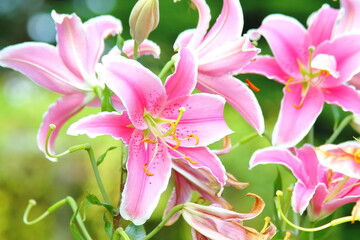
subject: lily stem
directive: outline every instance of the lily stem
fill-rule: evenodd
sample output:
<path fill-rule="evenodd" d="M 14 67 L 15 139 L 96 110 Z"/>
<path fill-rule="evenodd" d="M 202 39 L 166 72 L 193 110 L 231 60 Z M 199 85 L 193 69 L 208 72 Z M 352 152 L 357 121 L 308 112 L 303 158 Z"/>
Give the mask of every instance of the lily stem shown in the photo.
<path fill-rule="evenodd" d="M 334 142 L 339 135 L 343 130 L 350 122 L 352 119 L 352 115 L 348 115 L 350 116 L 345 117 L 340 123 L 336 129 L 330 137 L 325 143 L 326 144 L 330 144 Z"/>
<path fill-rule="evenodd" d="M 113 235 L 112 240 L 118 240 L 118 236 L 122 237 L 122 239 L 126 240 L 130 240 L 129 236 L 126 233 L 123 228 L 119 227 L 121 228 L 117 228 Z"/>
<path fill-rule="evenodd" d="M 160 223 L 157 227 L 152 230 L 149 234 L 145 236 L 142 240 L 147 240 L 154 236 L 167 222 L 175 213 L 183 209 L 184 205 L 185 204 L 181 204 L 177 205 L 173 208 L 171 210 L 167 215 Z"/>
<path fill-rule="evenodd" d="M 158 77 L 161 79 L 165 78 L 166 75 L 169 70 L 170 72 L 170 69 L 174 66 L 175 62 L 175 61 L 176 60 L 172 59 L 171 60 L 167 62 L 159 74 Z"/>

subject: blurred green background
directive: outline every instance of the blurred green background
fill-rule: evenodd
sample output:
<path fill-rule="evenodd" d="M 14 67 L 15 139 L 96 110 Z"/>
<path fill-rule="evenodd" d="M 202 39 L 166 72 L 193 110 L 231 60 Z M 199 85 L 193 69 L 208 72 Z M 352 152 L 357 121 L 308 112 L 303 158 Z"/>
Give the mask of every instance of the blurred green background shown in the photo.
<path fill-rule="evenodd" d="M 86 193 L 99 194 L 89 161 L 84 152 L 78 152 L 61 158 L 58 163 L 49 162 L 37 148 L 36 139 L 37 130 L 49 105 L 55 102 L 59 96 L 45 89 L 39 87 L 22 75 L 9 69 L 0 69 L 0 233 L 0 239 L 12 240 L 19 239 L 55 240 L 72 239 L 68 224 L 72 214 L 69 206 L 64 206 L 41 222 L 31 226 L 25 225 L 22 221 L 22 216 L 29 199 L 35 199 L 38 203 L 31 213 L 31 219 L 42 213 L 48 206 L 69 195 L 75 198 L 79 204 L 85 203 Z M 55 34 L 54 25 L 50 15 L 52 8 L 61 13 L 70 13 L 75 12 L 84 20 L 103 14 L 110 14 L 120 19 L 124 26 L 123 37 L 129 39 L 128 17 L 135 0 L 0 0 L 0 48 L 26 41 L 41 41 L 55 44 Z M 285 170 L 274 165 L 260 166 L 248 171 L 248 161 L 255 150 L 270 145 L 265 139 L 258 137 L 247 143 L 236 147 L 227 155 L 221 157 L 226 168 L 241 181 L 250 183 L 249 187 L 241 191 L 230 189 L 224 190 L 224 196 L 239 212 L 248 212 L 253 201 L 244 196 L 251 191 L 261 196 L 267 203 L 265 211 L 256 219 L 244 223 L 260 230 L 265 216 L 273 216 L 273 183 L 279 169 L 285 176 L 283 185 L 285 189 L 296 180 Z M 142 59 L 143 63 L 157 73 L 173 54 L 172 46 L 178 34 L 182 31 L 196 26 L 198 13 L 189 7 L 188 1 L 184 0 L 175 4 L 170 0 L 160 0 L 161 21 L 158 27 L 149 38 L 159 44 L 162 50 L 161 59 L 157 60 L 147 57 Z M 338 8 L 339 2 L 314 0 L 241 0 L 245 20 L 244 33 L 247 29 L 258 27 L 265 16 L 272 13 L 280 13 L 294 17 L 304 24 L 309 15 L 326 3 Z M 266 129 L 270 134 L 276 120 L 282 94 L 282 86 L 263 77 L 249 75 L 238 77 L 242 80 L 248 78 L 262 90 L 256 93 L 266 120 Z M 59 136 L 56 147 L 59 152 L 74 144 L 90 142 L 94 148 L 97 156 L 103 153 L 109 146 L 118 146 L 118 142 L 106 136 L 95 139 L 89 139 L 84 136 L 74 137 L 66 135 L 65 131 L 69 124 L 84 116 L 99 111 L 88 108 L 75 117 L 64 127 Z M 120 151 L 114 150 L 108 154 L 107 160 L 99 167 L 105 183 L 114 205 L 118 202 L 119 165 Z M 242 139 L 254 132 L 239 114 L 226 105 L 226 120 L 235 133 L 230 136 L 234 145 Z M 106 239 L 102 217 L 106 211 L 100 207 L 91 207 L 87 212 L 87 227 L 95 239 Z M 315 128 L 316 143 L 321 144 L 332 133 L 333 119 L 329 106 L 325 106 L 324 111 L 316 123 Z M 173 226 L 164 229 L 153 239 L 190 239 L 190 229 L 182 219 Z M 359 224 L 347 224 L 335 228 L 326 239 L 359 239 L 360 233 Z M 146 230 L 151 230 L 159 222 L 171 191 L 171 183 L 156 211 L 146 225 Z M 212 10 L 212 24 L 221 10 L 222 0 L 207 0 Z M 337 141 L 349 140 L 356 135 L 349 126 Z M 340 216 L 350 213 L 352 205 L 343 208 L 336 213 Z M 263 54 L 269 52 L 266 42 L 262 39 L 259 43 Z M 107 40 L 107 50 L 115 43 L 115 38 Z"/>

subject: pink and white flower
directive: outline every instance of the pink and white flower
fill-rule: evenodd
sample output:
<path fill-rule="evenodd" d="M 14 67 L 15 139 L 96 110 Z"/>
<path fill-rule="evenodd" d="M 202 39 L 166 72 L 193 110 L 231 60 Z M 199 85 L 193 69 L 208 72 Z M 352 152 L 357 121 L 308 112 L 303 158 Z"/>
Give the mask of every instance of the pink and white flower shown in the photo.
<path fill-rule="evenodd" d="M 215 177 L 222 187 L 226 181 L 225 170 L 217 156 L 210 151 L 206 146 L 224 137 L 232 132 L 225 123 L 223 115 L 224 100 L 218 96 L 206 94 L 200 94 L 190 95 L 196 83 L 196 62 L 191 52 L 183 47 L 180 51 L 180 59 L 177 65 L 175 73 L 169 77 L 163 87 L 160 79 L 139 63 L 133 60 L 114 55 L 103 56 L 103 66 L 98 70 L 100 78 L 104 80 L 107 86 L 120 98 L 127 110 L 122 114 L 105 112 L 87 117 L 72 125 L 67 132 L 72 135 L 86 134 L 92 137 L 106 134 L 123 140 L 129 147 L 127 166 L 128 173 L 120 208 L 120 213 L 124 218 L 133 221 L 136 225 L 141 225 L 148 219 L 158 203 L 161 194 L 166 188 L 171 173 L 172 163 L 171 159 L 175 158 L 185 162 L 195 169 L 205 169 Z"/>
<path fill-rule="evenodd" d="M 267 164 L 271 163 L 283 165 L 292 171 L 293 174 L 298 180 L 295 185 L 292 198 L 292 206 L 295 212 L 302 214 L 307 208 L 311 222 L 324 218 L 334 212 L 335 210 L 343 205 L 360 200 L 360 180 L 356 178 L 351 178 L 341 173 L 333 171 L 321 165 L 315 151 L 314 146 L 306 145 L 299 149 L 291 148 L 290 150 L 277 147 L 270 147 L 256 151 L 250 161 L 250 168 L 262 164 Z"/>
<path fill-rule="evenodd" d="M 284 84 L 284 97 L 282 101 L 279 117 L 273 132 L 273 144 L 288 147 L 294 146 L 308 133 L 322 109 L 325 102 L 339 106 L 345 110 L 360 114 L 360 93 L 346 83 L 360 71 L 360 34 L 345 34 L 332 39 L 334 25 L 338 16 L 338 11 L 325 5 L 312 18 L 309 28 L 305 29 L 298 21 L 290 17 L 278 14 L 267 16 L 258 30 L 266 39 L 272 50 L 274 57 L 268 56 L 258 56 L 257 60 L 244 67 L 242 73 L 257 73 Z"/>
<path fill-rule="evenodd" d="M 104 50 L 104 40 L 107 36 L 118 34 L 123 30 L 120 21 L 111 16 L 102 16 L 91 19 L 83 24 L 77 14 L 59 14 L 53 11 L 52 16 L 56 24 L 57 32 L 57 47 L 44 43 L 32 42 L 22 43 L 4 48 L 0 53 L 0 66 L 14 69 L 24 74 L 36 83 L 41 86 L 64 96 L 58 99 L 56 103 L 50 106 L 48 112 L 44 115 L 44 119 L 38 134 L 38 144 L 40 149 L 45 153 L 45 142 L 50 123 L 58 126 L 51 136 L 49 143 L 49 148 L 52 152 L 55 139 L 62 125 L 71 117 L 80 111 L 87 105 L 93 105 L 96 97 L 95 90 L 97 88 L 104 89 L 104 83 L 97 78 L 95 72 L 95 67 L 99 60 Z M 56 160 L 49 157 L 50 160 Z"/>

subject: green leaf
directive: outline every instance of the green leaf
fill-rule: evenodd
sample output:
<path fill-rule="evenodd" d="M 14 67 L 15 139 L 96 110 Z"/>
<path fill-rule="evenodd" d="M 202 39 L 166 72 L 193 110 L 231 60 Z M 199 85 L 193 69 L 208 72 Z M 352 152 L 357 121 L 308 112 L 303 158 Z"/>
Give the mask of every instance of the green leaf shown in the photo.
<path fill-rule="evenodd" d="M 106 217 L 106 216 L 104 213 L 103 219 L 105 223 L 105 231 L 107 235 L 109 238 L 110 239 L 112 238 L 113 230 L 113 226 L 108 220 Z"/>
<path fill-rule="evenodd" d="M 273 192 L 273 196 L 276 196 L 276 192 L 277 190 L 281 190 L 282 192 L 282 180 L 281 173 L 279 168 L 277 168 L 277 176 L 275 180 L 274 179 Z"/>
<path fill-rule="evenodd" d="M 131 223 L 126 227 L 125 232 L 130 238 L 132 240 L 137 240 L 142 239 L 146 236 L 146 232 L 144 227 L 141 225 L 142 226 L 137 226 L 132 223 Z"/>
<path fill-rule="evenodd" d="M 116 207 L 114 207 L 110 204 L 105 202 L 101 202 L 96 196 L 92 194 L 88 194 L 86 197 L 89 202 L 94 205 L 97 205 L 105 207 L 111 215 L 113 215 L 115 208 Z"/>
<path fill-rule="evenodd" d="M 117 148 L 118 147 L 113 146 L 109 148 L 105 151 L 105 153 L 100 156 L 97 160 L 97 166 L 99 166 L 104 160 L 108 152 Z"/>
<path fill-rule="evenodd" d="M 110 112 L 115 111 L 114 106 L 113 108 L 111 97 L 113 93 L 107 88 L 109 87 L 105 87 L 103 91 L 102 92 L 101 99 L 100 97 L 101 103 L 101 111 L 103 112 L 105 111 Z"/>

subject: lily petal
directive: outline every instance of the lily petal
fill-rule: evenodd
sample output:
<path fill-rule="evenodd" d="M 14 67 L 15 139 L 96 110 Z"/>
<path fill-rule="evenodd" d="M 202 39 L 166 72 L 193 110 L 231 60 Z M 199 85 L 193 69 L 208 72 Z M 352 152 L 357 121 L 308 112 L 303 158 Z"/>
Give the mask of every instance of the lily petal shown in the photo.
<path fill-rule="evenodd" d="M 80 94 L 76 94 L 72 95 L 68 95 L 58 99 L 56 103 L 50 106 L 48 112 L 44 114 L 44 118 L 39 130 L 37 137 L 38 145 L 41 151 L 45 152 L 46 140 L 49 129 L 49 124 L 56 124 L 56 129 L 52 133 L 51 137 L 50 137 L 48 146 L 50 153 L 53 153 L 54 143 L 60 130 L 62 126 L 66 121 L 77 113 L 82 110 L 86 103 L 85 100 L 86 95 Z M 46 156 L 50 161 L 56 161 L 56 159 Z"/>
<path fill-rule="evenodd" d="M 349 111 L 354 113 L 355 114 L 360 114 L 360 108 L 359 104 L 360 100 L 360 92 L 353 87 L 351 86 L 342 85 L 340 86 L 331 88 L 327 88 L 323 90 L 325 99 L 326 102 L 332 104 L 342 107 L 345 111 Z"/>
<path fill-rule="evenodd" d="M 199 17 L 198 22 L 196 29 L 196 30 L 193 35 L 187 46 L 194 49 L 198 47 L 203 40 L 204 37 L 209 27 L 209 25 L 211 18 L 210 14 L 210 10 L 208 6 L 205 1 L 206 0 L 191 0 L 198 10 Z"/>
<path fill-rule="evenodd" d="M 280 83 L 285 84 L 289 79 L 290 78 L 288 74 L 284 72 L 274 57 L 268 56 L 257 56 L 255 60 L 251 62 L 243 68 L 237 73 L 252 73 L 262 75 L 270 79 L 274 79 L 276 81 Z"/>
<path fill-rule="evenodd" d="M 341 9 L 341 13 L 338 18 L 335 26 L 333 30 L 333 37 L 337 37 L 343 34 L 350 33 L 359 32 L 360 28 L 360 3 L 359 1 L 349 0 L 342 0 L 340 1 Z"/>
<path fill-rule="evenodd" d="M 199 47 L 199 52 L 207 52 L 214 49 L 218 48 L 224 44 L 224 38 L 228 41 L 234 41 L 238 39 L 242 35 L 243 25 L 244 24 L 243 19 L 243 14 L 241 6 L 239 1 L 235 0 L 224 0 L 222 10 L 220 14 L 215 23 L 206 36 L 201 44 L 200 49 Z"/>
<path fill-rule="evenodd" d="M 180 59 L 177 64 L 175 73 L 168 77 L 165 83 L 165 87 L 168 98 L 168 100 L 179 96 L 190 95 L 195 87 L 197 78 L 197 65 L 196 60 L 194 56 L 191 51 L 186 48 L 180 48 Z"/>
<path fill-rule="evenodd" d="M 108 36 L 113 35 L 113 36 L 122 32 L 122 26 L 120 20 L 108 15 L 100 16 L 91 19 L 84 23 L 84 27 L 87 41 L 87 55 L 86 68 L 88 73 L 94 73 L 96 65 L 99 61 L 102 54 L 104 50 L 104 41 Z"/>
<path fill-rule="evenodd" d="M 304 211 L 305 211 L 314 195 L 316 190 L 316 187 L 312 187 L 306 186 L 302 183 L 301 182 L 297 182 L 295 185 L 293 192 L 292 199 L 292 206 L 294 210 L 294 211 L 300 213 L 300 215 L 302 215 Z"/>
<path fill-rule="evenodd" d="M 254 47 L 249 40 L 248 37 L 241 37 L 236 40 L 232 41 L 224 42 L 223 45 L 219 46 L 215 48 L 210 51 L 199 54 L 199 71 L 211 75 L 216 76 L 220 76 L 225 74 L 232 73 L 238 71 L 243 67 L 249 63 L 260 51 L 260 49 Z"/>
<path fill-rule="evenodd" d="M 189 29 L 180 33 L 175 41 L 174 45 L 173 46 L 174 50 L 176 51 L 182 47 L 189 47 L 188 45 L 193 36 L 196 31 L 196 29 Z"/>
<path fill-rule="evenodd" d="M 350 35 L 345 35 L 337 38 L 331 41 L 327 41 L 320 45 L 314 52 L 314 57 L 318 54 L 326 54 L 334 56 L 336 60 L 337 69 L 339 73 L 339 78 L 336 79 L 336 83 L 334 83 L 330 86 L 322 86 L 325 87 L 332 87 L 340 84 L 350 80 L 354 75 L 360 72 L 360 65 L 357 63 L 360 62 L 360 41 L 358 41 L 360 34 L 354 34 Z"/>
<path fill-rule="evenodd" d="M 91 115 L 81 119 L 70 126 L 67 132 L 67 134 L 75 136 L 81 134 L 85 134 L 92 138 L 103 135 L 109 135 L 116 139 L 121 139 L 128 145 L 130 141 L 131 136 L 134 130 L 134 129 L 128 126 L 132 124 L 128 116 L 127 112 L 123 112 L 123 115 L 115 112 L 102 112 L 95 115 Z"/>
<path fill-rule="evenodd" d="M 70 15 L 64 14 L 59 14 L 54 11 L 53 10 L 51 14 L 56 24 L 57 32 L 57 38 L 59 53 L 65 64 L 74 74 L 80 78 L 85 79 L 90 79 L 89 73 L 92 72 L 87 69 L 88 53 L 88 46 L 87 39 L 83 25 L 79 17 L 74 13 Z"/>
<path fill-rule="evenodd" d="M 130 119 L 135 127 L 139 129 L 146 129 L 147 127 L 143 118 L 145 110 L 155 117 L 161 110 L 166 98 L 165 90 L 160 79 L 149 70 L 136 61 L 115 55 L 107 55 L 102 58 L 103 66 L 99 66 L 98 71 L 99 76 L 107 85 L 121 100 L 128 111 Z"/>
<path fill-rule="evenodd" d="M 314 14 L 316 14 L 313 19 L 308 29 L 308 33 L 310 37 L 312 46 L 316 47 L 324 41 L 329 40 L 331 39 L 332 35 L 333 28 L 339 13 L 339 10 L 329 7 L 329 5 L 325 4 Z"/>
<path fill-rule="evenodd" d="M 179 108 L 183 106 L 186 110 L 183 115 L 177 126 L 177 138 L 182 139 L 187 138 L 191 135 L 196 135 L 199 141 L 194 137 L 181 141 L 181 146 L 187 147 L 202 146 L 206 146 L 221 139 L 232 132 L 227 125 L 224 119 L 223 111 L 225 102 L 223 98 L 215 95 L 201 93 L 193 95 L 174 98 L 167 103 L 161 117 L 167 119 L 176 120 L 179 114 Z M 177 142 L 168 140 L 175 146 Z"/>
<path fill-rule="evenodd" d="M 120 207 L 120 213 L 123 218 L 131 221 L 136 225 L 143 225 L 151 215 L 157 205 L 161 195 L 167 187 L 171 172 L 171 159 L 166 146 L 159 140 L 157 147 L 154 144 L 141 142 L 144 138 L 143 131 L 135 129 L 129 144 L 129 155 L 127 165 L 128 174 L 124 190 L 122 194 L 122 201 Z M 154 175 L 150 176 L 145 172 L 144 167 L 147 167 L 147 171 Z"/>
<path fill-rule="evenodd" d="M 52 91 L 62 94 L 70 94 L 78 92 L 77 88 L 81 88 L 83 84 L 81 79 L 74 75 L 64 64 L 58 53 L 56 47 L 43 43 L 32 43 L 28 42 L 7 47 L 0 51 L 0 66 L 14 69 L 22 73 L 39 85 Z"/>
<path fill-rule="evenodd" d="M 229 75 L 225 75 L 220 77 L 213 77 L 201 74 L 199 74 L 198 79 L 199 84 L 197 86 L 198 89 L 204 92 L 210 93 L 217 94 L 224 97 L 228 103 L 234 107 L 254 129 L 261 135 L 264 131 L 264 121 L 261 109 L 259 104 L 254 94 L 244 83 L 237 79 Z"/>
<path fill-rule="evenodd" d="M 281 68 L 290 76 L 296 78 L 300 75 L 298 61 L 302 63 L 306 63 L 308 54 L 301 51 L 307 46 L 305 46 L 306 40 L 305 41 L 306 32 L 305 28 L 295 19 L 290 17 L 278 14 L 272 14 L 264 19 L 262 25 L 260 26 L 259 31 L 266 39 L 271 48 L 271 49 Z"/>
<path fill-rule="evenodd" d="M 195 169 L 203 169 L 210 173 L 215 177 L 221 186 L 221 189 L 225 185 L 226 181 L 226 171 L 219 158 L 214 154 L 206 147 L 200 147 L 190 148 L 184 147 L 180 147 L 176 149 L 176 150 L 191 159 L 195 164 L 188 162 L 189 166 Z M 171 155 L 175 158 L 180 159 L 187 162 L 181 155 L 171 150 Z"/>
<path fill-rule="evenodd" d="M 294 104 L 298 106 L 301 104 L 302 96 L 302 91 L 300 83 L 295 85 L 291 85 L 291 91 L 286 90 L 286 88 L 283 89 L 284 97 L 281 103 L 281 107 L 279 117 L 275 125 L 273 133 L 273 145 L 280 145 L 283 147 L 292 147 L 302 140 L 309 131 L 320 113 L 321 113 L 323 107 L 324 99 L 321 89 L 314 87 L 310 87 L 303 102 L 301 107 L 299 109 L 294 107 Z"/>

